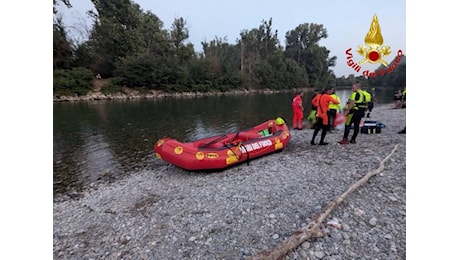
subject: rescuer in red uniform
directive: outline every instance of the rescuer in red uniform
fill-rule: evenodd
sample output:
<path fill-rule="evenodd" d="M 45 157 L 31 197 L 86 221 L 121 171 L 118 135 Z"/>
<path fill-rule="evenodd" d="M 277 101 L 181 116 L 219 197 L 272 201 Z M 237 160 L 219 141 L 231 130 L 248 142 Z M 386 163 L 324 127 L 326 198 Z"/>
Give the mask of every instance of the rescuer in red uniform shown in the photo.
<path fill-rule="evenodd" d="M 303 96 L 303 92 L 298 92 L 293 99 L 292 103 L 293 115 L 293 129 L 295 129 L 302 130 L 303 128 L 303 123 L 302 125 L 303 117 L 303 109 L 304 111 L 302 98 Z"/>
<path fill-rule="evenodd" d="M 333 91 L 332 87 L 328 86 L 322 94 L 315 96 L 311 103 L 317 107 L 317 113 L 316 111 L 317 122 L 311 141 L 311 145 L 315 145 L 315 139 L 320 130 L 322 129 L 322 131 L 319 145 L 327 145 L 328 143 L 324 141 L 327 132 L 329 128 L 328 121 L 328 116 L 329 104 L 331 103 L 335 104 L 339 104 L 339 101 L 333 97 L 331 95 Z"/>

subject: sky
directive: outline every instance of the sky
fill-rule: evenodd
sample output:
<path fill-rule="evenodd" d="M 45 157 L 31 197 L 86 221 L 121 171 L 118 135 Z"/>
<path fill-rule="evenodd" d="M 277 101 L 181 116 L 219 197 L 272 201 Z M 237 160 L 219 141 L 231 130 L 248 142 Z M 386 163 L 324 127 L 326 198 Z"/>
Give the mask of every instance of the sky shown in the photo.
<path fill-rule="evenodd" d="M 336 66 L 332 68 L 337 77 L 346 76 L 353 74 L 359 76 L 366 70 L 374 71 L 380 64 L 364 63 L 361 70 L 357 72 L 347 65 L 346 49 L 352 48 L 353 62 L 358 62 L 364 58 L 355 53 L 359 45 L 365 45 L 364 39 L 370 28 L 373 16 L 377 15 L 384 41 L 382 46 L 389 46 L 392 53 L 384 58 L 389 64 L 396 56 L 399 49 L 406 54 L 406 2 L 399 0 L 376 1 L 362 0 L 347 1 L 341 0 L 287 0 L 283 1 L 241 0 L 226 1 L 206 0 L 172 0 L 168 1 L 150 0 L 134 0 L 144 12 L 149 11 L 156 15 L 164 24 L 163 29 L 170 31 L 174 19 L 182 17 L 186 21 L 190 36 L 187 42 L 191 42 L 198 52 L 202 51 L 201 42 L 205 41 L 209 42 L 215 38 L 226 39 L 228 43 L 235 44 L 240 37 L 241 31 L 257 28 L 265 21 L 272 19 L 272 30 L 278 30 L 278 38 L 282 46 L 285 46 L 285 34 L 299 25 L 305 23 L 323 24 L 329 36 L 318 43 L 330 50 L 330 57 L 337 56 Z M 92 26 L 86 11 L 94 8 L 90 0 L 71 1 L 73 9 L 61 8 L 66 25 L 73 28 L 71 34 L 78 39 L 84 39 L 81 33 Z"/>

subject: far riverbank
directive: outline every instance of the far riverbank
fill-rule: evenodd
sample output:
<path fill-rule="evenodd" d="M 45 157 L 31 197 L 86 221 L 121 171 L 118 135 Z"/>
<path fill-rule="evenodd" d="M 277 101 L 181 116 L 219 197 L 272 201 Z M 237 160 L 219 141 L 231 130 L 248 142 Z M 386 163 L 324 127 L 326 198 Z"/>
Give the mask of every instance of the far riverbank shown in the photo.
<path fill-rule="evenodd" d="M 237 95 L 258 94 L 263 93 L 267 94 L 280 93 L 293 93 L 302 91 L 306 93 L 313 92 L 315 89 L 307 88 L 303 88 L 284 90 L 273 90 L 269 89 L 257 90 L 239 90 L 224 92 L 219 91 L 201 92 L 174 92 L 174 93 L 156 90 L 152 90 L 145 92 L 130 88 L 123 87 L 121 92 L 106 94 L 100 91 L 91 91 L 86 95 L 81 96 L 55 95 L 53 97 L 53 102 L 72 102 L 85 101 L 108 100 L 140 99 L 150 99 L 173 98 L 188 98 L 208 96 L 216 96 Z"/>

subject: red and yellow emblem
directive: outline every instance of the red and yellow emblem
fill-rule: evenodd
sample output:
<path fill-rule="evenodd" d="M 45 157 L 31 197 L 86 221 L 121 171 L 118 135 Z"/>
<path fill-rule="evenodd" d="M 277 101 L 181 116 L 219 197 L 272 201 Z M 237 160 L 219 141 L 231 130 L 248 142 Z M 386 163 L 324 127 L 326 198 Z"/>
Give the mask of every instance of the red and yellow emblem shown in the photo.
<path fill-rule="evenodd" d="M 376 63 L 380 63 L 384 65 L 384 66 L 388 66 L 388 63 L 381 58 L 388 55 L 391 53 L 389 46 L 382 46 L 384 41 L 381 33 L 380 24 L 379 26 L 377 15 L 374 15 L 370 28 L 370 29 L 365 38 L 365 43 L 368 47 L 368 48 L 359 44 L 358 48 L 357 53 L 365 58 L 358 63 L 361 64 L 368 62 L 373 64 Z"/>

